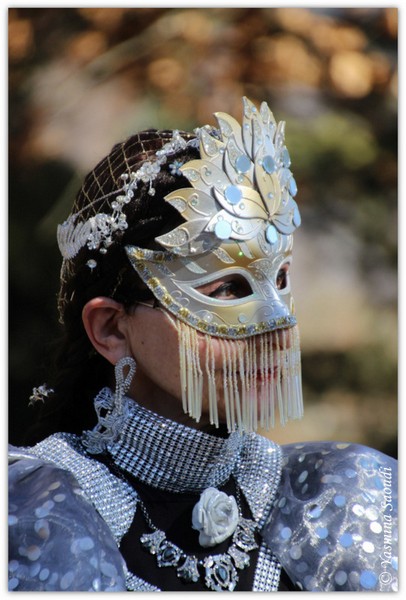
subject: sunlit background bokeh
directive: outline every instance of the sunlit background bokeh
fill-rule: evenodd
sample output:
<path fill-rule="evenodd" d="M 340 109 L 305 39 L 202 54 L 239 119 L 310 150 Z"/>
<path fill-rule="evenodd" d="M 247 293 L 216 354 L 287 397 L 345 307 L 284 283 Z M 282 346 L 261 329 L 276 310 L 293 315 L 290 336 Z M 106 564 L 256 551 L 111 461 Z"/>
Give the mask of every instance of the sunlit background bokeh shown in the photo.
<path fill-rule="evenodd" d="M 224 110 L 240 120 L 243 94 L 256 103 L 267 100 L 277 120 L 287 120 L 286 137 L 299 190 L 297 200 L 302 212 L 302 225 L 295 236 L 292 282 L 302 339 L 305 418 L 269 433 L 279 443 L 322 439 L 361 442 L 396 456 L 397 414 L 397 14 L 396 8 L 13 8 L 9 10 L 9 136 L 10 378 L 10 442 L 21 443 L 32 416 L 27 406 L 32 387 L 46 381 L 46 356 L 58 329 L 55 302 L 60 261 L 55 239 L 56 225 L 66 217 L 82 178 L 113 145 L 136 130 L 152 127 L 192 129 L 206 123 L 216 124 L 211 113 Z"/>

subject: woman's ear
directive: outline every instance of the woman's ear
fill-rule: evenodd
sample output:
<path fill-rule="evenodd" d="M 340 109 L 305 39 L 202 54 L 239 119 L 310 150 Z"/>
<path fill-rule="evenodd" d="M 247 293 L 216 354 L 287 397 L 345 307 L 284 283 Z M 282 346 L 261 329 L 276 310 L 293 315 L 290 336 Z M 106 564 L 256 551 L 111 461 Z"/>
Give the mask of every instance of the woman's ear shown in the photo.
<path fill-rule="evenodd" d="M 97 297 L 90 300 L 84 307 L 82 313 L 82 318 L 85 330 L 90 340 L 96 351 L 112 364 L 116 364 L 121 358 L 127 355 L 128 346 L 123 325 L 126 315 L 123 305 L 107 297 Z"/>

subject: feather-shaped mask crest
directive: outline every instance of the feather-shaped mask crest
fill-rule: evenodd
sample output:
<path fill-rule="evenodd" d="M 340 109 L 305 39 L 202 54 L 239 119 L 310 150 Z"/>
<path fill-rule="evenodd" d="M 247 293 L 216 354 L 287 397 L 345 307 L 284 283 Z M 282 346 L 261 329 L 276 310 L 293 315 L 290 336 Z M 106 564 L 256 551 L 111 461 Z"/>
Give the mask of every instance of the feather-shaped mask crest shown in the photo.
<path fill-rule="evenodd" d="M 300 225 L 300 213 L 294 198 L 297 192 L 296 183 L 290 169 L 290 157 L 284 141 L 284 121 L 277 124 L 267 104 L 263 102 L 259 110 L 245 97 L 242 127 L 231 115 L 220 112 L 215 114 L 219 127 L 219 134 L 211 128 L 203 127 L 198 130 L 201 159 L 188 162 L 178 169 L 189 181 L 192 187 L 179 189 L 165 197 L 181 214 L 185 222 L 170 232 L 156 239 L 166 249 L 181 255 L 200 254 L 217 245 L 222 240 L 249 241 L 261 233 L 269 244 L 275 244 L 278 240 L 278 234 L 289 235 Z"/>

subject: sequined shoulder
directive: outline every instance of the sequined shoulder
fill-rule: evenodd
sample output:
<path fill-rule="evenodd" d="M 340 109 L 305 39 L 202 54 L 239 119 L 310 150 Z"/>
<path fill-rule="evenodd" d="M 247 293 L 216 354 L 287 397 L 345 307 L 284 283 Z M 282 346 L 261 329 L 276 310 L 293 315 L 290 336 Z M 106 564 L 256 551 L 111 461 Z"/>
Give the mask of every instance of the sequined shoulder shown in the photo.
<path fill-rule="evenodd" d="M 264 528 L 264 537 L 292 580 L 299 588 L 311 591 L 393 591 L 397 589 L 397 461 L 377 451 L 362 445 L 332 442 L 316 442 L 307 444 L 282 446 L 282 476 L 273 507 Z"/>
<path fill-rule="evenodd" d="M 124 563 L 109 528 L 88 500 L 74 477 L 69 472 L 36 458 L 15 454 L 9 468 L 9 590 L 23 591 L 125 591 Z"/>

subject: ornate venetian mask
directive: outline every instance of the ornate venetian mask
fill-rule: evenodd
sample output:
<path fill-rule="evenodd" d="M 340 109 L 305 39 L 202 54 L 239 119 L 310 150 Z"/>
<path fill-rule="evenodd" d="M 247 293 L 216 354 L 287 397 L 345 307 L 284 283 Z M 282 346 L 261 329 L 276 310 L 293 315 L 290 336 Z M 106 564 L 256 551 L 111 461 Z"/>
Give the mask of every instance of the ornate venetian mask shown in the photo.
<path fill-rule="evenodd" d="M 150 251 L 132 245 L 125 248 L 136 271 L 161 303 L 179 319 L 201 332 L 220 337 L 236 339 L 296 325 L 288 272 L 291 260 L 292 232 L 300 223 L 299 210 L 293 197 L 296 193 L 296 184 L 289 168 L 290 160 L 284 141 L 284 123 L 277 124 L 266 103 L 262 104 L 259 112 L 251 102 L 244 98 L 244 114 L 242 127 L 230 116 L 223 113 L 216 114 L 221 133 L 206 127 L 198 129 L 201 159 L 185 163 L 180 169 L 190 182 L 192 187 L 175 190 L 164 199 L 177 209 L 185 220 L 179 227 L 155 240 L 164 247 L 164 251 Z M 219 280 L 223 281 L 240 277 L 246 291 L 243 297 L 230 300 L 209 297 L 200 291 L 202 287 Z"/>

